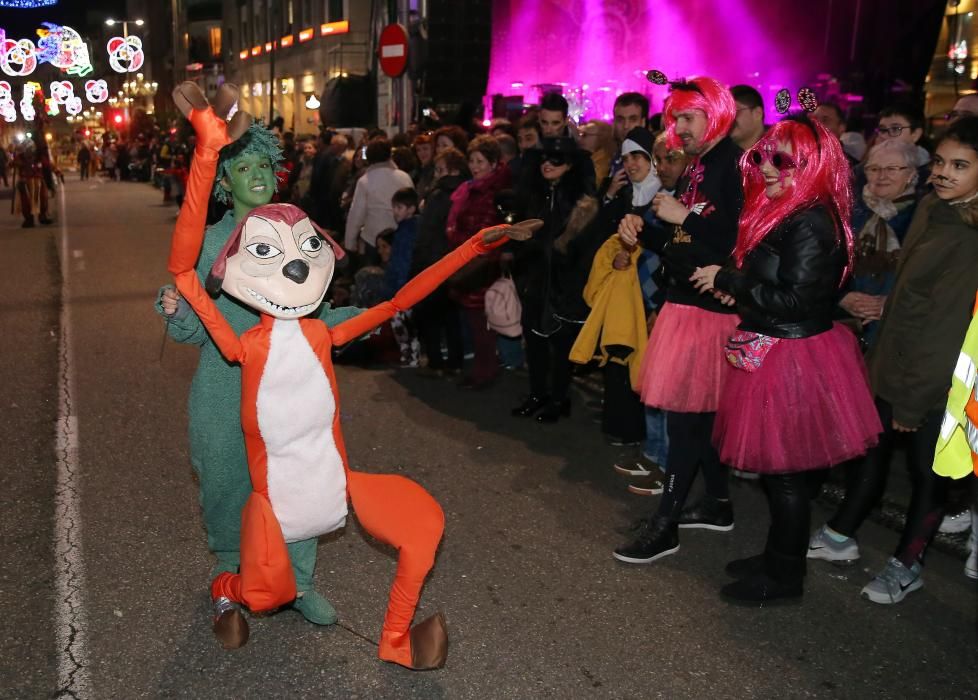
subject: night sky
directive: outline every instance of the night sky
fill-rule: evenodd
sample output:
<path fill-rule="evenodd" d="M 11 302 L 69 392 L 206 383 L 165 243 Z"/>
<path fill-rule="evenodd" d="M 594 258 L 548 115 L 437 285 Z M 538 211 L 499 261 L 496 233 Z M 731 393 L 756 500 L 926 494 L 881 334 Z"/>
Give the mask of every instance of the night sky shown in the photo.
<path fill-rule="evenodd" d="M 105 19 L 111 16 L 121 17 L 125 6 L 124 0 L 60 0 L 56 5 L 34 9 L 16 9 L 0 7 L 0 28 L 6 29 L 7 38 L 29 38 L 36 42 L 37 38 L 35 30 L 45 21 L 60 24 L 69 25 L 83 35 L 93 35 L 100 36 L 101 26 Z"/>

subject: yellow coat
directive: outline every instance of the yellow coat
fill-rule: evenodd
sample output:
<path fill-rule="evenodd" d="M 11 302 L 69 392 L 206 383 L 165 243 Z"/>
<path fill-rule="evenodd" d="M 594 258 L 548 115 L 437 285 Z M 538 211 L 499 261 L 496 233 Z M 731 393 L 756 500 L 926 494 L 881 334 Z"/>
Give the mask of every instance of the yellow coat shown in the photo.
<path fill-rule="evenodd" d="M 628 365 L 632 387 L 639 387 L 639 370 L 648 339 L 645 311 L 636 266 L 641 249 L 637 247 L 631 254 L 631 264 L 625 270 L 615 270 L 612 265 L 615 257 L 622 249 L 617 235 L 613 235 L 601 247 L 595 256 L 583 296 L 591 311 L 570 353 L 569 360 L 583 365 L 595 358 L 602 367 L 610 360 L 621 362 L 620 358 L 610 358 L 605 347 L 614 345 L 630 347 L 632 351 L 624 360 Z"/>

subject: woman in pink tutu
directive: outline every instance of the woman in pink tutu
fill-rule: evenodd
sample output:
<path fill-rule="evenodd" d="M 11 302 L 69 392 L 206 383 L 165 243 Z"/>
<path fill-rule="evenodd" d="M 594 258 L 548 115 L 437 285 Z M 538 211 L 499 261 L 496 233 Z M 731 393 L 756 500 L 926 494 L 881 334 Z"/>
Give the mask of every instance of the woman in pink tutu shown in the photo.
<path fill-rule="evenodd" d="M 732 368 L 723 386 L 712 438 L 723 462 L 740 469 L 760 473 L 772 518 L 764 553 L 727 564 L 726 571 L 737 580 L 720 591 L 731 602 L 752 603 L 799 598 L 803 591 L 810 516 L 809 473 L 862 455 L 877 442 L 881 427 L 856 339 L 846 327 L 831 321 L 840 286 L 853 264 L 853 235 L 849 224 L 852 204 L 848 166 L 840 144 L 820 123 L 803 116 L 781 120 L 741 161 L 745 199 L 734 256 L 736 266 L 698 268 L 691 278 L 698 289 L 736 307 L 742 321 L 724 349 Z"/>

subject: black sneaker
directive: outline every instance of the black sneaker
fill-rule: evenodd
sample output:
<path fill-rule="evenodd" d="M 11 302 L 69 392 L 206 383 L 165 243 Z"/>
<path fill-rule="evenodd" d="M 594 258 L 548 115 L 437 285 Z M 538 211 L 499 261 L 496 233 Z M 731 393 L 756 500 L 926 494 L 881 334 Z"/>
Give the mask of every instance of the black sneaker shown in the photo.
<path fill-rule="evenodd" d="M 613 553 L 614 558 L 625 563 L 636 564 L 647 564 L 664 557 L 673 554 L 680 549 L 676 525 L 667 519 L 656 515 L 652 520 L 648 521 L 632 542 L 616 549 Z"/>
<path fill-rule="evenodd" d="M 734 521 L 731 501 L 727 500 L 723 501 L 705 496 L 699 503 L 684 508 L 680 514 L 677 527 L 687 529 L 704 529 L 716 531 L 731 531 L 734 527 Z"/>

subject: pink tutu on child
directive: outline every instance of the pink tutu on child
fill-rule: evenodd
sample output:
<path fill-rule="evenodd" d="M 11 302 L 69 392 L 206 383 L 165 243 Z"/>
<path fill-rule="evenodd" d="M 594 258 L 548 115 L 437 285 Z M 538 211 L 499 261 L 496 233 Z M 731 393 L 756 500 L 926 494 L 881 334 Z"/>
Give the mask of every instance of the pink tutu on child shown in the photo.
<path fill-rule="evenodd" d="M 724 314 L 707 311 L 697 307 L 666 302 L 660 311 L 640 366 L 638 391 L 645 405 L 673 412 L 704 413 L 717 411 L 723 379 L 734 370 L 724 358 L 723 346 L 740 321 L 736 314 Z"/>
<path fill-rule="evenodd" d="M 882 428 L 869 385 L 867 373 L 855 336 L 844 326 L 836 323 L 830 331 L 802 339 L 783 339 L 772 348 L 759 368 L 752 373 L 732 368 L 724 385 L 713 431 L 713 440 L 722 462 L 742 470 L 765 473 L 787 473 L 829 467 L 860 456 L 877 443 Z"/>

